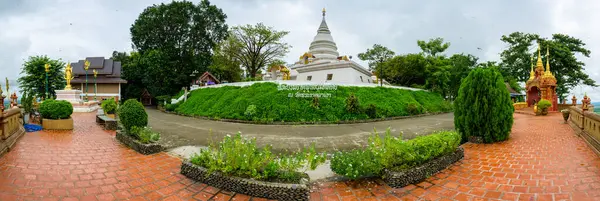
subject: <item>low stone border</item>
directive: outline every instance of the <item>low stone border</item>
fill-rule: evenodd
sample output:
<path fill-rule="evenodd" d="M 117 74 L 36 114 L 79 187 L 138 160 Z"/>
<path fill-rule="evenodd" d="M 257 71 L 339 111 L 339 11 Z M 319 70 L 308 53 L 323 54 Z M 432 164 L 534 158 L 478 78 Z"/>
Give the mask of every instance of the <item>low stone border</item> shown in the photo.
<path fill-rule="evenodd" d="M 130 136 L 123 130 L 117 130 L 116 135 L 116 139 L 125 145 L 142 154 L 147 155 L 151 154 L 158 153 L 164 150 L 163 146 L 157 143 L 147 144 L 143 144 L 138 141 Z"/>
<path fill-rule="evenodd" d="M 372 119 L 358 120 L 329 121 L 311 122 L 282 122 L 278 121 L 268 122 L 252 121 L 232 119 L 228 119 L 214 118 L 202 116 L 198 116 L 182 114 L 176 112 L 168 111 L 162 109 L 158 110 L 165 113 L 196 118 L 198 119 L 218 121 L 225 122 L 237 123 L 250 124 L 275 125 L 308 125 L 331 124 L 351 124 L 366 123 L 384 121 L 403 119 L 407 119 L 412 118 L 429 116 L 450 113 L 452 112 L 440 112 L 421 114 L 420 115 L 404 116 L 393 117 Z"/>
<path fill-rule="evenodd" d="M 415 184 L 426 179 L 431 176 L 440 171 L 448 167 L 454 163 L 460 160 L 464 157 L 464 150 L 462 147 L 458 147 L 456 151 L 450 154 L 437 158 L 419 166 L 400 172 L 396 172 L 388 170 L 384 170 L 383 179 L 385 183 L 391 187 L 400 188 L 406 186 L 410 184 Z"/>
<path fill-rule="evenodd" d="M 215 172 L 208 174 L 208 170 L 202 167 L 193 164 L 188 161 L 183 161 L 181 167 L 181 173 L 187 177 L 201 182 L 214 187 L 251 196 L 284 201 L 309 201 L 310 187 L 306 184 L 288 184 L 269 182 L 257 181 L 257 180 L 225 176 L 217 172 Z"/>

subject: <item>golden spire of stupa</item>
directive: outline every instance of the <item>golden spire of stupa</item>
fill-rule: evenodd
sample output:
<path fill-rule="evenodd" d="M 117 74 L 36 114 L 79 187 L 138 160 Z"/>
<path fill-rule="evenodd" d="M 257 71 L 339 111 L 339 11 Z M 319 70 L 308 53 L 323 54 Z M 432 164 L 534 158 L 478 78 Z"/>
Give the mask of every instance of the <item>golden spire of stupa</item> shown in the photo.
<path fill-rule="evenodd" d="M 533 80 L 535 77 L 535 73 L 533 69 L 534 66 L 533 61 L 534 60 L 532 56 L 531 58 L 531 62 L 530 60 L 531 68 L 529 80 Z"/>
<path fill-rule="evenodd" d="M 549 47 L 547 47 L 546 60 L 547 61 L 546 64 L 546 70 L 544 74 L 544 77 L 554 78 L 554 76 L 550 69 L 550 65 L 549 60 L 550 60 L 549 53 Z"/>
<path fill-rule="evenodd" d="M 539 41 L 538 42 L 538 56 L 536 66 L 536 71 L 539 67 L 540 68 L 543 70 L 544 70 L 543 63 L 541 57 L 540 49 L 541 49 Z"/>

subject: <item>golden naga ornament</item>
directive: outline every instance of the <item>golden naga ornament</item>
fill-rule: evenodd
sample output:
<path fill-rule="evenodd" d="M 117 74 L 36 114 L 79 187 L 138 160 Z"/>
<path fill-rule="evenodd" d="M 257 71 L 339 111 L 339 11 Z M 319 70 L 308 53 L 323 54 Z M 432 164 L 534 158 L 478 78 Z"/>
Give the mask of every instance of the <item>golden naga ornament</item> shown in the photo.
<path fill-rule="evenodd" d="M 66 86 L 64 90 L 72 90 L 71 81 L 74 77 L 72 73 L 72 70 L 70 62 L 67 65 L 66 69 L 65 67 L 65 73 L 64 77 L 66 81 Z"/>

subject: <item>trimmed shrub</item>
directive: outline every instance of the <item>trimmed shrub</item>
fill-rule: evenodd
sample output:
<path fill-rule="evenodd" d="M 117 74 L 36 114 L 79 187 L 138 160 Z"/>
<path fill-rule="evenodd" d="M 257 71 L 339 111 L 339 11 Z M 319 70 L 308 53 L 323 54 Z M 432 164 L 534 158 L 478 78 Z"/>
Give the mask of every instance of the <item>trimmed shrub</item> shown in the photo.
<path fill-rule="evenodd" d="M 177 107 L 178 105 L 179 107 L 180 103 L 175 103 L 177 104 L 169 104 L 165 105 L 165 110 L 168 111 L 174 111 Z"/>
<path fill-rule="evenodd" d="M 349 113 L 353 113 L 355 114 L 360 112 L 360 104 L 358 98 L 352 93 L 346 100 L 346 109 Z"/>
<path fill-rule="evenodd" d="M 46 100 L 41 103 L 40 106 L 40 112 L 43 118 L 48 119 L 66 119 L 70 118 L 71 114 L 73 113 L 73 109 L 72 105 L 68 101 L 62 100 L 57 100 L 49 99 L 51 100 Z"/>
<path fill-rule="evenodd" d="M 537 105 L 540 110 L 546 109 L 552 106 L 552 104 L 549 100 L 543 99 L 539 101 Z"/>
<path fill-rule="evenodd" d="M 406 169 L 421 165 L 431 160 L 453 152 L 457 149 L 460 144 L 461 140 L 460 134 L 453 131 L 444 131 L 436 132 L 426 136 L 421 136 L 411 140 L 406 141 L 390 135 L 390 130 L 388 129 L 383 139 L 376 133 L 369 138 L 369 146 L 364 150 L 355 150 L 348 152 L 336 152 L 331 160 L 331 170 L 337 174 L 344 176 L 350 179 L 355 179 L 374 176 L 379 177 L 384 169 L 397 171 Z"/>
<path fill-rule="evenodd" d="M 377 118 L 377 109 L 375 105 L 373 104 L 369 104 L 369 106 L 365 109 L 365 113 L 371 118 Z"/>
<path fill-rule="evenodd" d="M 159 96 L 155 97 L 156 101 L 157 99 L 158 105 L 164 105 L 166 101 L 167 104 L 170 103 L 171 99 L 171 96 L 167 95 L 161 95 L 163 96 Z"/>
<path fill-rule="evenodd" d="M 104 100 L 101 105 L 102 109 L 108 114 L 114 114 L 116 112 L 117 108 L 117 102 L 116 104 L 115 100 L 109 99 L 108 100 Z"/>
<path fill-rule="evenodd" d="M 289 155 L 283 155 L 277 156 L 272 153 L 268 145 L 260 150 L 256 145 L 256 139 L 244 139 L 239 133 L 233 136 L 226 136 L 223 141 L 217 144 L 211 144 L 208 149 L 201 150 L 200 153 L 191 157 L 190 162 L 208 169 L 210 173 L 217 171 L 229 176 L 235 176 L 245 178 L 249 178 L 266 181 L 291 182 L 298 182 L 301 176 L 297 171 L 303 167 L 313 170 L 320 164 L 324 162 L 326 158 L 325 154 L 317 154 L 315 150 L 314 144 L 309 148 L 303 150 Z"/>
<path fill-rule="evenodd" d="M 147 126 L 148 122 L 148 116 L 143 105 L 135 99 L 129 99 L 119 108 L 118 113 L 119 119 L 123 126 L 127 131 L 130 131 L 132 127 L 136 126 L 137 127 L 143 127 Z"/>
<path fill-rule="evenodd" d="M 319 109 L 320 104 L 319 103 L 319 97 L 315 96 L 314 95 L 313 100 L 311 106 L 316 109 Z"/>
<path fill-rule="evenodd" d="M 502 75 L 495 68 L 476 68 L 462 81 L 457 98 L 454 102 L 454 121 L 456 129 L 462 135 L 463 143 L 472 137 L 481 138 L 484 143 L 490 143 L 507 140 L 509 137 L 513 123 L 513 116 L 514 108 L 508 90 L 505 85 Z"/>

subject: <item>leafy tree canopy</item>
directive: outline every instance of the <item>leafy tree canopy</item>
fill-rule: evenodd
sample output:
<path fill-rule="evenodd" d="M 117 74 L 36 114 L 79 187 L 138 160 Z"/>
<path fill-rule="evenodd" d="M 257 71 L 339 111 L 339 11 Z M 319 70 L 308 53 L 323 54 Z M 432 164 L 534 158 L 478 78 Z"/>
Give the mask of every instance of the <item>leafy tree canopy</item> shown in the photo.
<path fill-rule="evenodd" d="M 394 57 L 395 53 L 391 50 L 379 44 L 374 44 L 372 49 L 367 49 L 367 51 L 363 53 L 358 53 L 358 57 L 362 60 L 368 61 L 369 69 L 370 70 L 375 70 L 377 65 L 381 64 L 382 63 L 393 57 Z"/>
<path fill-rule="evenodd" d="M 49 99 L 56 96 L 55 90 L 62 90 L 66 85 L 64 74 L 64 67 L 67 64 L 59 59 L 57 60 L 52 59 L 45 55 L 43 56 L 33 56 L 28 58 L 23 65 L 20 78 L 18 80 L 21 90 L 26 93 L 38 97 L 46 97 L 46 79 L 45 64 L 49 64 L 50 66 L 48 74 L 48 83 Z"/>
<path fill-rule="evenodd" d="M 250 77 L 255 77 L 259 71 L 274 60 L 282 58 L 289 50 L 291 46 L 281 40 L 290 32 L 284 31 L 278 31 L 261 23 L 254 25 L 246 25 L 233 27 L 230 32 L 227 41 L 223 47 L 227 52 L 232 54 L 231 56 L 245 67 Z"/>
<path fill-rule="evenodd" d="M 423 52 L 429 56 L 436 56 L 440 53 L 443 53 L 450 45 L 450 43 L 444 43 L 444 42 L 443 38 L 433 38 L 426 42 L 427 41 L 418 40 L 416 44 L 420 47 Z"/>
<path fill-rule="evenodd" d="M 130 30 L 134 47 L 141 55 L 145 61 L 129 67 L 137 67 L 136 72 L 141 72 L 146 81 L 142 82 L 147 85 L 151 94 L 156 96 L 174 93 L 185 86 L 189 86 L 193 79 L 190 75 L 193 71 L 203 72 L 207 70 L 212 61 L 212 49 L 227 36 L 227 26 L 225 22 L 226 16 L 222 11 L 207 0 L 203 0 L 197 6 L 188 1 L 175 1 L 165 4 L 154 5 L 147 8 L 142 12 L 131 27 Z M 139 65 L 143 63 L 147 65 Z"/>
<path fill-rule="evenodd" d="M 532 34 L 519 32 L 515 32 L 506 36 L 502 36 L 501 40 L 507 44 L 508 48 L 501 53 L 501 65 L 500 69 L 503 75 L 508 76 L 520 82 L 524 82 L 529 78 L 529 74 L 531 67 L 532 58 L 537 59 L 537 41 L 541 44 L 542 49 L 541 54 L 545 65 L 547 57 L 544 53 L 548 47 L 550 62 L 550 70 L 554 73 L 557 80 L 557 94 L 560 100 L 564 99 L 568 95 L 569 91 L 580 84 L 591 86 L 598 86 L 595 81 L 588 76 L 584 71 L 585 64 L 575 56 L 578 55 L 589 57 L 590 51 L 584 47 L 585 43 L 581 40 L 564 34 L 553 34 L 551 39 L 543 38 L 536 34 Z"/>

